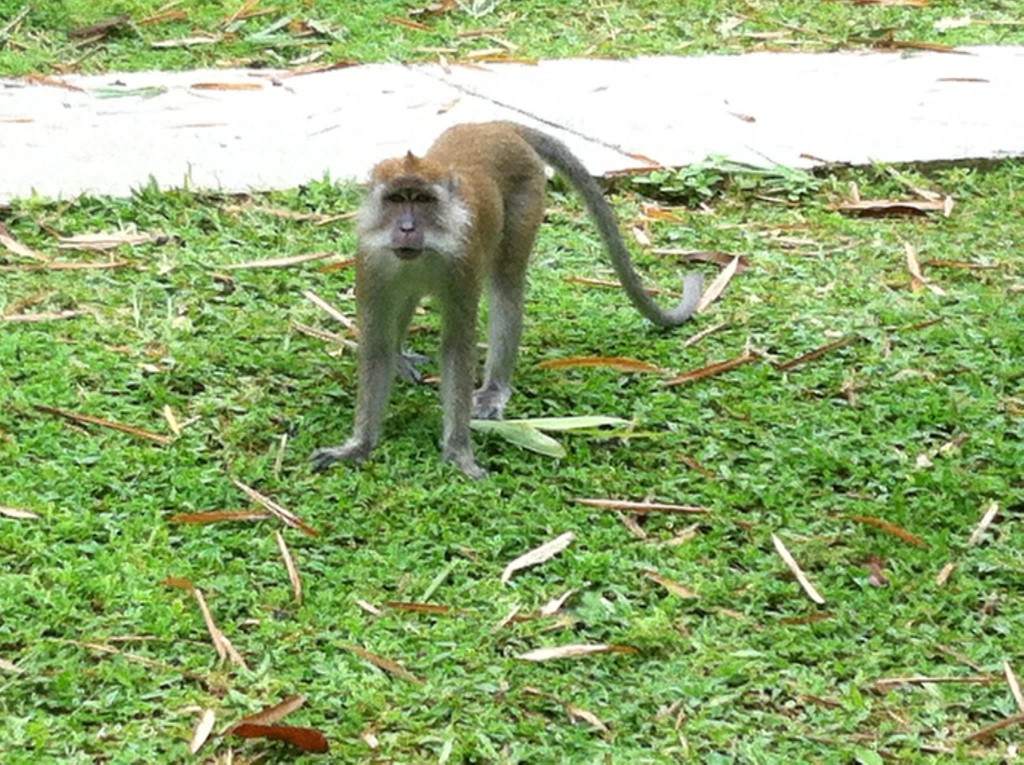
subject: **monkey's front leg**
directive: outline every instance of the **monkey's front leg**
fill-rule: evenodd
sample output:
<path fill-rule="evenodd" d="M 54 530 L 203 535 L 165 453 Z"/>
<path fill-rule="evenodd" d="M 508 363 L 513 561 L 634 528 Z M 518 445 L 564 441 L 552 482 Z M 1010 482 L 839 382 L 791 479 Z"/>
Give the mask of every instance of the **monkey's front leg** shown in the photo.
<path fill-rule="evenodd" d="M 464 294 L 460 296 L 448 296 L 444 303 L 442 323 L 441 360 L 442 371 L 441 392 L 443 412 L 443 435 L 442 440 L 443 458 L 458 467 L 464 474 L 473 479 L 485 477 L 488 472 L 478 465 L 473 455 L 470 424 L 473 401 L 473 385 L 475 369 L 475 342 L 478 295 Z"/>
<path fill-rule="evenodd" d="M 353 432 L 350 438 L 342 445 L 318 449 L 312 454 L 313 470 L 317 472 L 324 470 L 336 462 L 342 460 L 360 463 L 366 459 L 378 441 L 389 394 L 398 363 L 401 332 L 397 326 L 400 315 L 394 309 L 395 301 L 366 299 L 358 308 L 360 315 L 361 337 L 359 349 L 359 376 Z"/>

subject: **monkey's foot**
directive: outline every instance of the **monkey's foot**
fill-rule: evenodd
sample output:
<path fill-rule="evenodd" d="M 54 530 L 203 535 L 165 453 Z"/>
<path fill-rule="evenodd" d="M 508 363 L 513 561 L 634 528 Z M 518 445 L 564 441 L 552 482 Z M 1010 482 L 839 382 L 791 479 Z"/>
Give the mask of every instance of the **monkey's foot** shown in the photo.
<path fill-rule="evenodd" d="M 510 387 L 485 386 L 475 392 L 474 397 L 473 419 L 496 420 L 501 419 L 504 408 L 511 395 Z"/>
<path fill-rule="evenodd" d="M 397 374 L 403 381 L 415 384 L 421 384 L 423 381 L 423 376 L 417 368 L 429 361 L 429 357 L 422 354 L 407 351 L 403 351 L 399 355 L 397 369 Z"/>
<path fill-rule="evenodd" d="M 471 479 L 478 480 L 487 476 L 488 472 L 477 463 L 469 449 L 463 449 L 458 451 L 445 449 L 443 459 L 457 467 L 461 472 Z"/>
<path fill-rule="evenodd" d="M 311 454 L 312 468 L 313 472 L 323 472 L 338 461 L 348 461 L 358 464 L 362 462 L 368 457 L 371 450 L 370 445 L 359 441 L 349 441 L 340 446 L 319 448 Z"/>

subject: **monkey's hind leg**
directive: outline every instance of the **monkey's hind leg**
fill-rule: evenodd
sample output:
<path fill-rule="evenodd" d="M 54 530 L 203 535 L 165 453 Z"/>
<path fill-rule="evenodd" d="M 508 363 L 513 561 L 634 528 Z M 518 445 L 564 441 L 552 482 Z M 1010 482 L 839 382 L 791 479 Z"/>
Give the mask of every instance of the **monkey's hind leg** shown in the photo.
<path fill-rule="evenodd" d="M 512 393 L 511 382 L 517 358 L 523 326 L 524 300 L 527 264 L 543 214 L 544 175 L 540 173 L 533 183 L 534 188 L 521 191 L 506 200 L 506 225 L 499 260 L 494 266 L 488 282 L 488 309 L 489 313 L 488 348 L 483 383 L 474 396 L 474 417 L 480 419 L 499 420 Z"/>
<path fill-rule="evenodd" d="M 475 339 L 479 289 L 464 284 L 465 293 L 456 296 L 454 290 L 442 301 L 441 376 L 441 394 L 443 413 L 442 455 L 444 460 L 455 465 L 469 478 L 480 479 L 488 473 L 478 465 L 473 454 L 470 421 L 473 398 L 473 385 L 475 366 Z"/>

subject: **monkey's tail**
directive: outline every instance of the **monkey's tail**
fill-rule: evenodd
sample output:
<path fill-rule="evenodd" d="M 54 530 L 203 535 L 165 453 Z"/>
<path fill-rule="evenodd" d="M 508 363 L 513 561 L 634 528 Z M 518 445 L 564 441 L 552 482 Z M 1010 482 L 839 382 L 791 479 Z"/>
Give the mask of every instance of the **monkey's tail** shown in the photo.
<path fill-rule="evenodd" d="M 581 162 L 562 141 L 543 132 L 518 124 L 510 123 L 515 130 L 534 150 L 545 161 L 566 177 L 583 198 L 587 208 L 604 241 L 616 273 L 628 296 L 639 312 L 652 323 L 666 327 L 678 326 L 694 315 L 701 297 L 703 280 L 701 274 L 687 274 L 684 278 L 683 297 L 675 307 L 666 310 L 653 300 L 634 267 L 614 213 L 605 199 L 599 186 Z"/>

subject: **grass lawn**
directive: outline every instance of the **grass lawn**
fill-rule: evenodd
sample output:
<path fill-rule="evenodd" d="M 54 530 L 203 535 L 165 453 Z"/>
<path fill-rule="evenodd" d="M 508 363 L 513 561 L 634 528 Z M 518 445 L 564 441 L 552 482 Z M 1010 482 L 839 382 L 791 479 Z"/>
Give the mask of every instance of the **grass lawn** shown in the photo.
<path fill-rule="evenodd" d="M 987 727 L 1024 712 L 1006 676 L 1024 672 L 1024 163 L 1010 160 L 982 167 L 867 168 L 824 175 L 724 173 L 714 162 L 674 177 L 618 182 L 610 196 L 626 230 L 642 231 L 633 251 L 651 284 L 674 290 L 680 270 L 700 269 L 711 281 L 722 269 L 654 249 L 739 254 L 747 264 L 708 312 L 671 334 L 649 328 L 619 292 L 580 279 L 608 279 L 610 271 L 574 194 L 554 183 L 532 273 L 525 336 L 509 417 L 612 415 L 631 421 L 627 429 L 554 434 L 567 451 L 561 460 L 522 450 L 493 434 L 476 434 L 477 457 L 492 473 L 476 483 L 439 462 L 437 384 L 395 386 L 383 443 L 364 466 L 311 475 L 308 454 L 348 435 L 355 391 L 355 357 L 332 337 L 347 331 L 302 294 L 311 290 L 351 317 L 352 269 L 331 266 L 352 255 L 357 187 L 321 180 L 292 191 L 244 198 L 142 188 L 130 199 L 18 200 L 0 213 L 0 393 L 0 761 L 14 763 L 316 761 L 287 744 L 222 736 L 191 758 L 187 745 L 205 709 L 216 713 L 216 729 L 301 693 L 307 702 L 278 724 L 318 730 L 332 747 L 319 761 L 552 763 L 998 761 L 1024 736 L 1024 726 Z M 188 17 L 138 25 L 164 5 L 152 2 L 38 4 L 8 28 L 23 5 L 0 0 L 0 70 L 23 72 L 291 62 L 321 46 L 323 59 L 416 58 L 419 47 L 461 45 L 458 30 L 497 26 L 522 56 L 738 50 L 765 43 L 716 31 L 737 15 L 753 30 L 810 29 L 841 46 L 890 26 L 896 39 L 936 42 L 1019 42 L 1024 27 L 981 23 L 936 33 L 940 17 L 1014 21 L 1010 4 L 982 13 L 961 2 L 930 8 L 860 8 L 846 4 L 610 3 L 586 18 L 567 3 L 499 3 L 422 19 L 431 33 L 379 20 L 407 14 L 407 5 L 371 3 L 358 20 L 339 3 L 282 3 L 238 28 L 269 27 L 286 13 L 334 29 L 342 40 L 308 45 L 298 26 L 282 27 L 298 44 L 265 46 L 222 28 L 239 4 L 178 3 Z M 863 199 L 920 199 L 919 188 L 955 199 L 951 213 L 858 218 L 836 210 L 853 183 Z M 270 518 L 194 525 L 175 515 L 261 509 L 234 481 L 253 487 L 297 515 L 317 537 Z M 103 252 L 58 249 L 59 238 L 118 230 L 157 235 Z M 575 497 L 700 505 L 706 514 L 624 512 L 576 503 Z M 666 370 L 662 375 L 599 367 L 542 368 L 542 362 L 573 357 L 629 357 Z M 575 536 L 562 552 L 501 582 L 507 563 L 568 531 Z M 136 21 L 88 46 L 69 41 L 67 31 L 123 12 Z M 755 361 L 676 387 L 665 378 L 739 356 L 748 350 Z M 413 350 L 435 352 L 439 325 L 430 307 L 414 321 Z M 220 660 L 196 597 L 183 580 L 196 587 L 237 656 Z M 532 650 L 582 644 L 615 650 L 529 662 Z M 814 603 L 780 556 L 772 537 L 783 543 L 825 602 Z M 231 268 L 251 261 L 326 252 L 331 256 L 276 268 Z M 161 38 L 224 34 L 218 44 L 152 50 Z M 302 582 L 300 600 L 286 570 L 282 542 Z M 848 339 L 788 369 L 784 362 Z M 908 251 L 919 261 L 924 281 L 909 273 Z"/>

